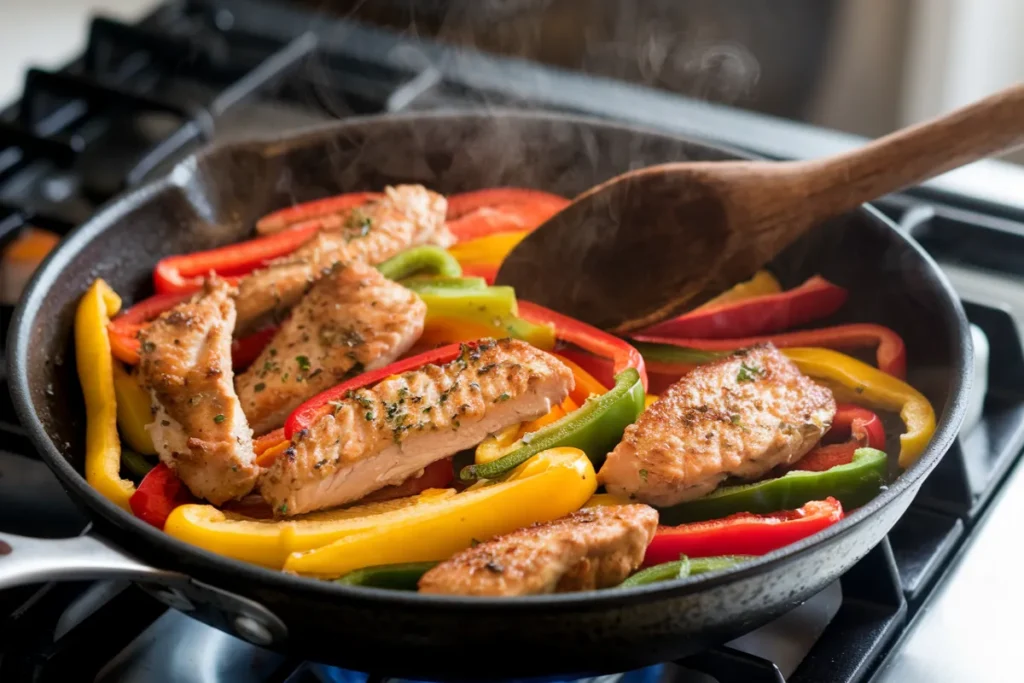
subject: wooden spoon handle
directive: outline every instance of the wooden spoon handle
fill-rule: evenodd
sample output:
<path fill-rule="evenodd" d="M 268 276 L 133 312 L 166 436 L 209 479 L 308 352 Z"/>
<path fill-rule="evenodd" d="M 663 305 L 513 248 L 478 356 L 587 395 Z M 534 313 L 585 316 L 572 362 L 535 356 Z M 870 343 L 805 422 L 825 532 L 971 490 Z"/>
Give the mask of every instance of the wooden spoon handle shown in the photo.
<path fill-rule="evenodd" d="M 819 217 L 838 214 L 855 208 L 863 203 L 937 176 L 947 171 L 1024 144 L 1024 85 L 1018 84 L 951 113 L 893 133 L 851 152 L 823 159 L 791 163 L 791 171 L 806 178 L 805 214 Z"/>

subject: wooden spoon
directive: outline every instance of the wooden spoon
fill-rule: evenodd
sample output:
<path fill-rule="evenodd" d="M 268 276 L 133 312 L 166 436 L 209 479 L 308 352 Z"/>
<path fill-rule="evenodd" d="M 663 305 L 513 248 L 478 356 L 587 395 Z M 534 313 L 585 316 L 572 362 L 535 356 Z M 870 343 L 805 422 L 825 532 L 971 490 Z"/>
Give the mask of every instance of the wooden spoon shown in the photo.
<path fill-rule="evenodd" d="M 514 286 L 520 297 L 603 328 L 626 333 L 701 304 L 752 275 L 786 247 L 817 224 L 869 201 L 974 161 L 1024 144 L 1024 85 L 1017 85 L 945 116 L 885 136 L 857 150 L 824 159 L 795 162 L 744 161 L 677 163 L 649 167 L 620 175 L 584 193 L 517 245 L 502 264 L 496 282 Z"/>

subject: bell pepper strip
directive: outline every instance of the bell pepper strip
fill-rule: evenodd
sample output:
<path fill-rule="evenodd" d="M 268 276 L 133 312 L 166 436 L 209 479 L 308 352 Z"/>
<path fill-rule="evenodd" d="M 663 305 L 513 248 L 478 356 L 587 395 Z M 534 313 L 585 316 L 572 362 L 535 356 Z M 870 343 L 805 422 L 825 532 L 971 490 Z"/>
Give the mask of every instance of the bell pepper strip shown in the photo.
<path fill-rule="evenodd" d="M 531 302 L 518 301 L 519 314 L 522 318 L 535 323 L 553 323 L 558 339 L 575 345 L 597 356 L 612 359 L 614 375 L 618 375 L 628 368 L 634 368 L 638 373 L 645 392 L 647 387 L 647 378 L 644 360 L 639 351 L 626 341 L 605 332 L 594 327 Z"/>
<path fill-rule="evenodd" d="M 179 506 L 194 503 L 195 499 L 174 472 L 163 463 L 159 463 L 143 478 L 137 490 L 131 497 L 129 501 L 133 515 L 160 529 L 164 528 L 166 520 L 173 510 Z"/>
<path fill-rule="evenodd" d="M 740 283 L 693 310 L 707 309 L 771 294 L 779 294 L 782 290 L 781 284 L 770 272 L 762 270 L 757 272 L 750 280 Z"/>
<path fill-rule="evenodd" d="M 644 406 L 645 410 L 649 408 L 654 403 L 659 399 L 657 395 L 646 394 L 645 399 Z"/>
<path fill-rule="evenodd" d="M 139 384 L 135 377 L 127 373 L 120 363 L 112 363 L 112 367 L 117 413 L 117 422 L 121 435 L 131 448 L 140 454 L 155 455 L 156 451 L 151 436 L 146 427 L 153 420 L 152 416 L 150 396 Z"/>
<path fill-rule="evenodd" d="M 595 378 L 578 364 L 568 357 L 563 353 L 554 353 L 555 356 L 572 370 L 575 381 L 574 388 L 569 397 L 578 405 L 582 405 L 591 395 L 602 395 L 608 391 L 607 387 Z"/>
<path fill-rule="evenodd" d="M 529 422 L 511 425 L 482 441 L 475 450 L 474 457 L 474 463 L 481 464 L 490 462 L 504 456 L 522 445 L 521 441 L 525 435 L 535 432 L 561 419 L 568 414 L 578 409 L 571 397 L 567 397 L 561 404 L 552 407 L 550 411 L 541 417 Z"/>
<path fill-rule="evenodd" d="M 634 422 L 642 411 L 644 393 L 636 368 L 627 368 L 617 376 L 615 386 L 605 394 L 588 398 L 579 409 L 527 436 L 522 439 L 522 446 L 496 460 L 487 463 L 469 465 L 460 472 L 460 479 L 467 481 L 478 479 L 494 479 L 504 476 L 536 454 L 557 447 L 570 447 L 579 449 L 586 453 L 596 468 L 600 467 L 609 451 L 619 442 L 626 427 Z"/>
<path fill-rule="evenodd" d="M 231 348 L 233 370 L 237 372 L 243 371 L 255 361 L 278 332 L 278 327 L 270 326 L 246 336 L 233 340 Z"/>
<path fill-rule="evenodd" d="M 455 277 L 416 275 L 411 277 L 400 279 L 400 284 L 414 291 L 425 288 L 444 288 L 460 290 L 485 290 L 489 284 L 481 277 Z"/>
<path fill-rule="evenodd" d="M 500 268 L 500 264 L 461 264 L 464 275 L 478 277 L 484 280 L 489 286 L 495 283 L 498 272 Z"/>
<path fill-rule="evenodd" d="M 388 564 L 444 560 L 473 544 L 535 523 L 556 519 L 579 509 L 596 490 L 596 474 L 587 456 L 576 448 L 558 448 L 539 453 L 515 470 L 505 481 L 462 492 L 436 505 L 419 505 L 379 517 L 373 528 L 362 533 L 342 535 L 331 544 L 306 552 L 296 552 L 289 556 L 284 566 L 285 571 L 327 578 L 339 576 L 364 567 Z"/>
<path fill-rule="evenodd" d="M 852 462 L 834 467 L 824 472 L 794 470 L 780 477 L 742 485 L 720 487 L 706 496 L 662 510 L 662 519 L 672 523 L 695 522 L 715 519 L 738 513 L 768 514 L 782 510 L 792 510 L 810 501 L 819 500 L 829 496 L 836 498 L 848 509 L 860 507 L 874 498 L 886 482 L 888 456 L 884 452 L 870 448 L 860 448 L 855 452 Z"/>
<path fill-rule="evenodd" d="M 215 249 L 172 256 L 160 260 L 155 267 L 153 276 L 155 289 L 158 294 L 181 293 L 190 293 L 198 290 L 207 276 L 213 272 L 236 284 L 241 276 L 251 272 L 272 260 L 287 255 L 309 240 L 319 229 L 318 225 L 308 224 L 287 229 L 279 233 L 220 247 Z"/>
<path fill-rule="evenodd" d="M 86 414 L 86 443 L 85 466 L 86 480 L 103 496 L 125 510 L 129 510 L 129 499 L 135 491 L 134 483 L 120 477 L 121 447 L 117 425 L 117 405 L 113 374 L 113 361 L 107 329 L 111 317 L 120 309 L 121 299 L 102 279 L 96 279 L 84 295 L 76 308 L 74 331 L 77 371 L 84 398 Z"/>
<path fill-rule="evenodd" d="M 906 353 L 904 341 L 896 332 L 884 326 L 872 324 L 851 324 L 824 328 L 734 339 L 686 339 L 640 335 L 632 337 L 638 342 L 677 347 L 699 351 L 731 351 L 770 341 L 778 348 L 805 347 L 819 347 L 839 350 L 846 349 L 875 348 L 878 369 L 902 380 L 906 375 Z M 650 363 L 649 357 L 658 355 L 658 350 L 648 347 L 645 359 Z"/>
<path fill-rule="evenodd" d="M 491 265 L 498 267 L 509 253 L 530 233 L 526 231 L 517 232 L 502 232 L 466 241 L 462 241 L 450 247 L 447 251 L 462 265 Z"/>
<path fill-rule="evenodd" d="M 255 463 L 262 468 L 269 468 L 281 455 L 287 451 L 291 444 L 289 440 L 283 438 L 282 432 L 282 440 L 272 445 L 257 453 Z M 276 434 L 277 430 L 270 434 Z"/>
<path fill-rule="evenodd" d="M 648 567 L 670 562 L 683 555 L 693 558 L 733 555 L 762 555 L 810 536 L 841 520 L 843 516 L 843 505 L 832 496 L 822 500 L 810 501 L 798 509 L 780 511 L 763 515 L 741 512 L 722 518 L 670 527 L 660 525 L 646 551 L 643 566 Z"/>
<path fill-rule="evenodd" d="M 437 561 L 431 562 L 419 562 L 395 564 L 368 567 L 351 572 L 335 580 L 339 585 L 358 586 L 413 591 L 417 589 L 419 579 L 428 571 L 437 565 Z"/>
<path fill-rule="evenodd" d="M 627 588 L 661 582 L 730 568 L 737 565 L 755 558 L 751 555 L 729 555 L 716 557 L 684 557 L 678 560 L 650 566 L 634 574 L 621 583 L 617 588 Z"/>
<path fill-rule="evenodd" d="M 138 365 L 140 343 L 137 336 L 145 325 L 165 311 L 188 299 L 191 295 L 187 293 L 172 293 L 174 294 L 157 295 L 147 298 L 121 313 L 112 319 L 108 326 L 108 332 L 112 353 L 119 360 L 130 365 Z"/>
<path fill-rule="evenodd" d="M 287 520 L 253 518 L 222 510 L 208 504 L 193 504 L 180 506 L 171 511 L 163 530 L 173 537 L 221 555 L 275 569 L 281 569 L 290 553 L 324 546 L 345 535 L 365 532 L 406 509 L 433 508 L 455 496 L 455 490 L 430 490 L 416 496 L 307 514 Z"/>
<path fill-rule="evenodd" d="M 156 463 L 138 453 L 126 448 L 122 448 L 121 460 L 123 468 L 135 476 L 141 479 L 145 477 L 154 467 Z"/>
<path fill-rule="evenodd" d="M 655 324 L 639 331 L 638 335 L 678 338 L 727 339 L 772 333 L 806 324 L 835 313 L 847 301 L 848 291 L 818 276 L 814 276 L 798 287 L 788 291 L 738 301 L 720 306 L 692 311 L 675 318 Z"/>
<path fill-rule="evenodd" d="M 905 431 L 900 437 L 901 448 L 899 458 L 899 466 L 905 469 L 914 463 L 925 449 L 936 429 L 936 421 L 934 409 L 926 397 L 908 384 L 867 364 L 835 351 L 817 348 L 791 348 L 783 351 L 797 366 L 802 373 L 828 385 L 839 400 L 864 404 L 870 407 L 899 413 L 905 425 Z"/>
<path fill-rule="evenodd" d="M 405 250 L 377 265 L 378 271 L 389 279 L 396 281 L 425 273 L 450 278 L 458 278 L 463 274 L 458 261 L 450 254 L 440 247 L 429 245 L 424 245 Z"/>
<path fill-rule="evenodd" d="M 367 203 L 382 196 L 378 193 L 366 192 L 352 192 L 338 195 L 299 204 L 272 212 L 258 220 L 256 224 L 256 231 L 262 235 L 276 233 L 296 224 L 305 223 L 343 212 L 353 208 Z"/>
<path fill-rule="evenodd" d="M 831 427 L 822 439 L 823 443 L 785 470 L 798 470 L 822 472 L 837 466 L 852 462 L 855 451 L 863 446 L 881 450 L 885 448 L 886 441 L 883 422 L 875 413 L 855 405 L 839 404 L 837 408 Z M 844 438 L 849 439 L 841 444 L 836 441 Z"/>
<path fill-rule="evenodd" d="M 456 359 L 463 352 L 474 347 L 476 342 L 451 344 L 403 359 L 379 369 L 363 373 L 349 380 L 343 382 L 309 399 L 298 407 L 287 419 L 284 428 L 284 437 L 289 440 L 298 432 L 309 427 L 321 416 L 332 410 L 331 403 L 341 400 L 348 392 L 375 384 L 391 376 L 418 369 L 428 364 L 441 365 Z"/>
<path fill-rule="evenodd" d="M 488 287 L 482 290 L 464 290 L 433 287 L 429 285 L 418 285 L 410 288 L 417 293 L 427 306 L 426 320 L 437 318 L 456 318 L 483 322 L 515 315 L 517 310 L 517 304 L 514 290 L 510 287 Z"/>
<path fill-rule="evenodd" d="M 559 211 L 570 203 L 569 199 L 543 191 L 525 188 L 509 187 L 496 187 L 461 193 L 448 197 L 447 218 L 450 222 L 482 208 L 507 207 L 511 206 L 526 205 L 545 208 L 553 213 Z"/>

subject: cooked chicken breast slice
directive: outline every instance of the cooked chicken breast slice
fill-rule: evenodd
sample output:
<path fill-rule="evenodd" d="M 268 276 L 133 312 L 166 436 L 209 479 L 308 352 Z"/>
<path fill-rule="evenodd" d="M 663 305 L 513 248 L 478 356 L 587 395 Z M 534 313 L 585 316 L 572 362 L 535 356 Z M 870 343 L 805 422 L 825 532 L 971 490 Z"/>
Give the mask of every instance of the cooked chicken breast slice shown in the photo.
<path fill-rule="evenodd" d="M 623 439 L 606 460 L 599 473 L 599 480 L 612 493 L 657 506 L 669 506 L 709 494 L 728 476 L 754 480 L 776 466 L 791 464 L 808 452 L 831 426 L 836 403 L 830 391 L 801 374 L 795 365 L 770 344 L 753 347 L 706 365 L 700 366 L 674 384 L 624 432 Z"/>
<path fill-rule="evenodd" d="M 516 596 L 601 589 L 618 585 L 639 567 L 658 526 L 658 512 L 645 505 L 622 505 L 586 508 L 554 521 L 536 524 L 487 541 L 463 551 L 425 573 L 418 583 L 420 592 L 440 594 L 486 596 Z"/>
<path fill-rule="evenodd" d="M 330 274 L 320 279 L 298 305 L 254 363 L 237 378 L 238 393 L 245 413 L 256 434 L 266 433 L 282 425 L 289 414 L 305 400 L 365 370 L 374 370 L 393 362 L 413 345 L 422 333 L 427 307 L 415 293 L 386 278 L 372 266 L 359 262 L 338 265 Z"/>
<path fill-rule="evenodd" d="M 271 319 L 281 319 L 302 297 L 312 284 L 339 262 L 363 261 L 372 265 L 379 263 L 410 247 L 426 244 L 448 247 L 455 242 L 445 223 L 447 202 L 445 198 L 418 185 L 387 187 L 383 197 L 347 213 L 332 217 L 333 221 L 294 253 L 250 274 L 239 283 L 237 337 L 254 331 Z"/>
<path fill-rule="evenodd" d="M 154 422 L 147 426 L 162 462 L 175 471 L 192 493 L 215 504 L 242 497 L 254 488 L 261 469 L 254 463 L 251 431 L 234 389 L 231 350 L 232 331 L 236 315 L 232 288 L 222 280 L 210 279 L 201 292 L 158 317 L 140 335 L 141 344 L 140 381 L 151 394 Z"/>
<path fill-rule="evenodd" d="M 359 390 L 337 403 L 333 414 L 325 415 L 304 432 L 294 436 L 291 449 L 274 463 L 261 481 L 261 493 L 278 515 L 292 515 L 339 505 L 359 499 L 376 490 L 418 475 L 426 466 L 472 446 L 509 425 L 543 416 L 570 393 L 575 383 L 570 369 L 551 355 L 516 340 L 482 340 L 476 348 L 466 347 L 461 357 L 443 366 L 431 365 L 385 380 L 372 388 Z"/>

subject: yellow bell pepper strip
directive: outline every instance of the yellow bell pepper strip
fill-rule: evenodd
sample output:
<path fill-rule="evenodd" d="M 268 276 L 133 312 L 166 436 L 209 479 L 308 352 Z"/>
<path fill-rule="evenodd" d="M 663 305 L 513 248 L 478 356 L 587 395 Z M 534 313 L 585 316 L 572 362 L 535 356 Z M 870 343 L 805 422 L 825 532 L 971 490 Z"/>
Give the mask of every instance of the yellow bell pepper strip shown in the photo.
<path fill-rule="evenodd" d="M 738 284 L 693 310 L 702 310 L 764 295 L 781 293 L 782 289 L 781 285 L 778 281 L 770 272 L 762 270 L 757 272 L 750 280 Z"/>
<path fill-rule="evenodd" d="M 290 554 L 324 546 L 346 535 L 357 534 L 371 529 L 407 509 L 433 508 L 456 495 L 454 489 L 439 490 L 433 489 L 416 496 L 308 514 L 290 520 L 256 519 L 223 511 L 211 505 L 199 504 L 183 505 L 175 508 L 167 518 L 164 529 L 169 535 L 212 552 L 236 559 L 275 569 L 281 569 Z"/>
<path fill-rule="evenodd" d="M 586 454 L 575 448 L 556 448 L 537 454 L 518 468 L 505 481 L 462 492 L 436 505 L 419 505 L 376 517 L 374 527 L 362 533 L 346 534 L 329 545 L 290 555 L 284 565 L 285 571 L 325 578 L 337 577 L 362 568 L 390 564 L 444 560 L 473 544 L 539 522 L 554 520 L 579 509 L 596 490 L 596 474 Z"/>
<path fill-rule="evenodd" d="M 568 396 L 562 403 L 553 407 L 547 414 L 530 422 L 514 424 L 487 438 L 476 447 L 474 462 L 480 464 L 490 462 L 499 458 L 520 447 L 523 437 L 561 419 L 579 407 Z"/>
<path fill-rule="evenodd" d="M 456 259 L 449 253 L 440 247 L 429 245 L 424 245 L 405 250 L 377 265 L 377 269 L 386 277 L 392 280 L 401 280 L 418 274 L 427 273 L 449 278 L 459 278 L 462 274 L 461 267 Z"/>
<path fill-rule="evenodd" d="M 462 481 L 472 481 L 476 479 L 494 479 L 503 477 L 535 454 L 555 447 L 571 447 L 583 450 L 597 468 L 602 464 L 608 452 L 619 442 L 626 427 L 634 422 L 642 411 L 644 394 L 637 368 L 630 367 L 616 376 L 616 385 L 603 396 L 592 396 L 577 410 L 521 440 L 522 445 L 496 460 L 487 463 L 470 465 L 462 469 L 459 476 Z"/>
<path fill-rule="evenodd" d="M 802 373 L 827 384 L 837 395 L 838 400 L 867 405 L 873 408 L 899 412 L 907 430 L 900 436 L 901 446 L 898 465 L 905 469 L 914 463 L 926 447 L 937 427 L 934 409 L 926 397 L 908 384 L 865 363 L 835 351 L 818 348 L 790 348 L 782 352 L 795 363 Z"/>
<path fill-rule="evenodd" d="M 498 233 L 458 243 L 447 250 L 461 265 L 497 265 L 501 263 L 512 249 L 528 235 L 530 231 L 518 231 Z"/>
<path fill-rule="evenodd" d="M 134 483 L 120 477 L 121 449 L 117 426 L 117 406 L 113 375 L 113 361 L 107 330 L 110 319 L 121 307 L 120 297 L 101 279 L 96 279 L 78 304 L 75 319 L 75 345 L 78 374 L 85 400 L 86 416 L 86 461 L 85 468 L 87 481 L 105 497 L 126 511 L 130 511 L 129 500 L 135 489 Z"/>
<path fill-rule="evenodd" d="M 646 394 L 644 402 L 644 410 L 648 409 L 652 404 L 658 400 L 658 396 L 649 394 Z"/>
<path fill-rule="evenodd" d="M 144 455 L 155 455 L 156 451 L 151 436 L 145 426 L 153 421 L 149 395 L 139 384 L 136 378 L 128 373 L 120 363 L 112 363 L 113 378 L 117 411 L 117 423 L 121 433 L 128 445 L 137 452 Z"/>

